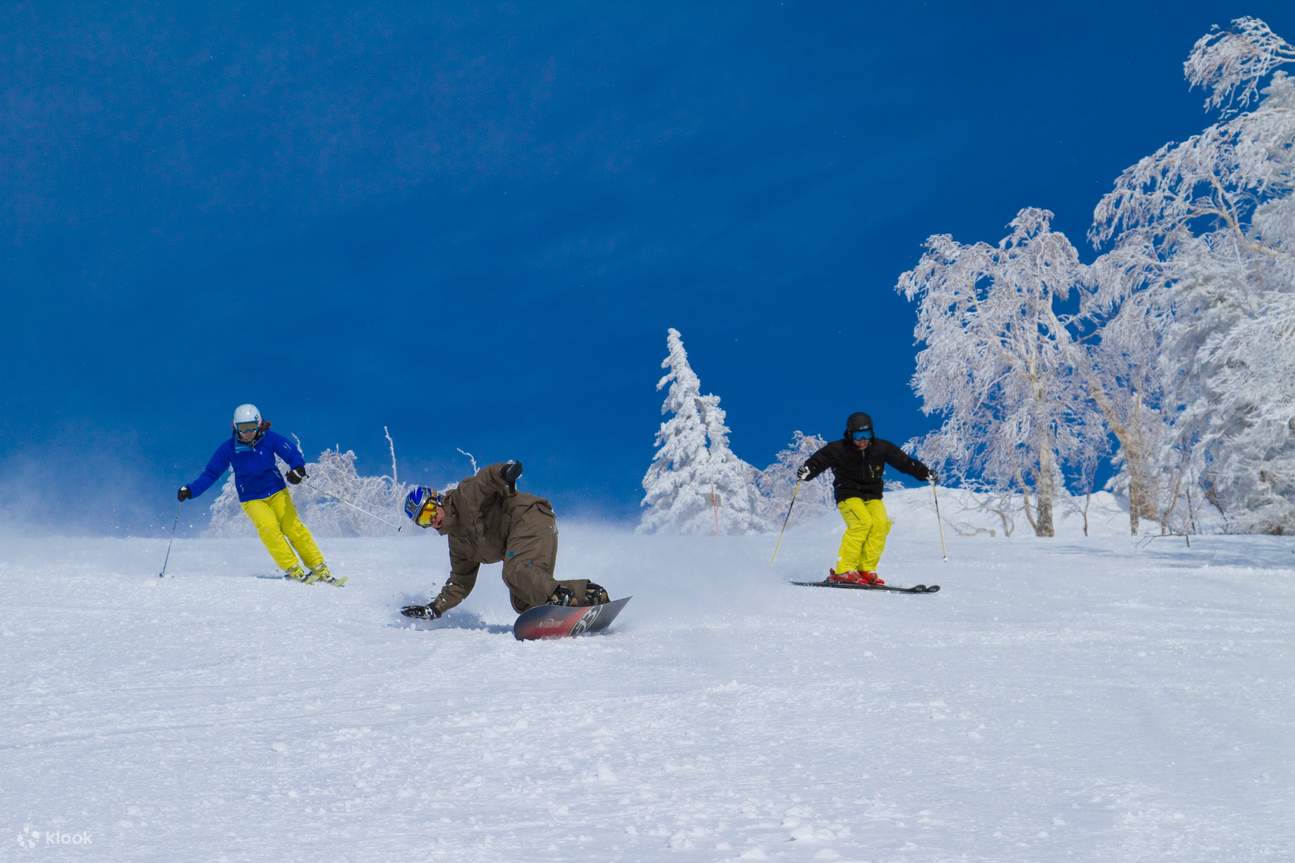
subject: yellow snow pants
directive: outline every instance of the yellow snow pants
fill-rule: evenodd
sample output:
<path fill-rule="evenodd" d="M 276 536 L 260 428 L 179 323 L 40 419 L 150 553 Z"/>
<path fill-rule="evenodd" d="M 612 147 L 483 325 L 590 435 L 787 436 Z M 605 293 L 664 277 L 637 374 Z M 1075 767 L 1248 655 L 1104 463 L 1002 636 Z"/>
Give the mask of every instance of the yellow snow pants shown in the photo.
<path fill-rule="evenodd" d="M 835 571 L 839 573 L 854 571 L 876 571 L 885 546 L 887 536 L 892 525 L 881 499 L 868 500 L 852 497 L 838 503 L 837 507 L 846 525 L 846 530 L 841 541 Z"/>
<path fill-rule="evenodd" d="M 308 529 L 299 519 L 287 488 L 265 498 L 242 502 L 241 506 L 253 523 L 265 547 L 280 569 L 287 570 L 297 565 L 297 553 L 307 568 L 314 569 L 324 562 L 324 558 Z"/>

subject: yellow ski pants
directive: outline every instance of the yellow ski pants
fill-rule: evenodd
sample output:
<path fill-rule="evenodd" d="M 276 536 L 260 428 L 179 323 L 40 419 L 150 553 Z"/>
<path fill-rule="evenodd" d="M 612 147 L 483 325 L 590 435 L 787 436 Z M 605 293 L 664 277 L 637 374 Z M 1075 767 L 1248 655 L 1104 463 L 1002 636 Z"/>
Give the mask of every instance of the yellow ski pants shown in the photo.
<path fill-rule="evenodd" d="M 839 573 L 854 571 L 876 571 L 892 524 L 880 499 L 868 500 L 855 497 L 838 502 L 837 507 L 846 525 L 846 530 L 841 541 L 835 571 Z"/>
<path fill-rule="evenodd" d="M 297 565 L 297 553 L 307 568 L 313 570 L 324 562 L 324 558 L 308 529 L 299 518 L 286 488 L 266 498 L 242 502 L 241 506 L 253 523 L 265 547 L 280 569 L 287 570 Z"/>

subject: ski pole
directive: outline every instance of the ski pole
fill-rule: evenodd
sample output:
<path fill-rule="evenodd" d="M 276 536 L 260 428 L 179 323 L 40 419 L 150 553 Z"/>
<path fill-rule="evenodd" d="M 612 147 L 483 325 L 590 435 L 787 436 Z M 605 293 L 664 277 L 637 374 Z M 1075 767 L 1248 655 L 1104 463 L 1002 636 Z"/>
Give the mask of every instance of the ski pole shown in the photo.
<path fill-rule="evenodd" d="M 162 568 L 158 575 L 159 578 L 164 578 L 168 563 L 178 524 L 178 520 L 183 502 L 180 502 L 177 506 L 177 510 L 170 535 L 170 539 L 168 545 Z"/>
<path fill-rule="evenodd" d="M 304 480 L 300 483 L 317 492 L 353 509 L 392 527 L 398 532 L 402 531 L 404 525 L 399 525 L 368 510 L 358 506 L 336 495 L 322 489 Z"/>
<path fill-rule="evenodd" d="M 782 538 L 789 520 L 796 498 L 801 480 L 797 479 L 793 491 L 787 514 L 780 530 L 777 542 L 771 560 L 771 566 L 776 561 L 776 557 L 780 548 Z"/>
<path fill-rule="evenodd" d="M 939 537 L 942 556 L 943 561 L 947 562 L 948 560 L 943 531 L 942 524 L 940 517 L 938 503 L 938 497 L 936 493 L 936 484 L 933 478 L 930 482 L 937 519 L 937 525 L 939 533 Z"/>

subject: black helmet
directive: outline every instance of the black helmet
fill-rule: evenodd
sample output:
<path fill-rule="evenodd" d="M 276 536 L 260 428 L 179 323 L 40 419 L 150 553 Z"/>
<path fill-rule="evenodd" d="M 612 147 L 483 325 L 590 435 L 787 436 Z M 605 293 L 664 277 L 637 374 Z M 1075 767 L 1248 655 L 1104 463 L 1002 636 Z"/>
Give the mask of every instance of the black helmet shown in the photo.
<path fill-rule="evenodd" d="M 862 412 L 851 413 L 847 420 L 844 436 L 847 439 L 851 439 L 854 432 L 859 431 L 873 432 L 873 426 L 872 420 L 869 414 Z"/>

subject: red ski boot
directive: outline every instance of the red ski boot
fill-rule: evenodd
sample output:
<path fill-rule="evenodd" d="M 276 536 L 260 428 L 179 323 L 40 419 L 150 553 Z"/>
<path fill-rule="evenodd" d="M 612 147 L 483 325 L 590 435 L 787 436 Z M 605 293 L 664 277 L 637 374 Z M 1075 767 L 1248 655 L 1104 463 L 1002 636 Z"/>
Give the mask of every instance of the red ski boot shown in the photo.
<path fill-rule="evenodd" d="M 874 571 L 851 571 L 838 573 L 830 569 L 827 582 L 838 584 L 876 585 L 885 583 Z"/>

